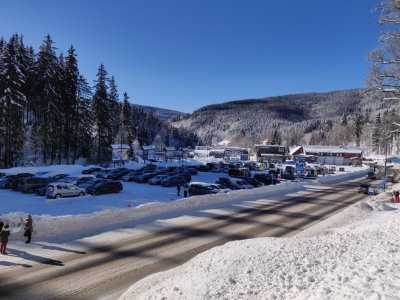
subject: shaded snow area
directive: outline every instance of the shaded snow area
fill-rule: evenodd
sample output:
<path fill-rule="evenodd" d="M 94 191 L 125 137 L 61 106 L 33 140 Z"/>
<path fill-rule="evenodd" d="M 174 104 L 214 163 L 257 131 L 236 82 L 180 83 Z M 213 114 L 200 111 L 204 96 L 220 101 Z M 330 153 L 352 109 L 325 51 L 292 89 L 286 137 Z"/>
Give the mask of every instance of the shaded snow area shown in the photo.
<path fill-rule="evenodd" d="M 189 299 L 400 299 L 400 204 L 384 203 L 389 197 L 383 192 L 373 200 L 355 204 L 342 212 L 291 238 L 262 238 L 231 242 L 204 252 L 185 264 L 172 270 L 152 275 L 138 282 L 119 298 L 120 300 L 133 299 L 162 299 L 166 300 Z M 393 187 L 399 189 L 400 185 Z"/>

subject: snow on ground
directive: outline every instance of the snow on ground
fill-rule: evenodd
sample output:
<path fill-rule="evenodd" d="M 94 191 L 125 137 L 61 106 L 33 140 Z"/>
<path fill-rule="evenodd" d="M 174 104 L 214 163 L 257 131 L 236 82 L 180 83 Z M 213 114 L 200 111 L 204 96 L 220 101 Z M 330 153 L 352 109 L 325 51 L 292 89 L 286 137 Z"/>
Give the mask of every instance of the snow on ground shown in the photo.
<path fill-rule="evenodd" d="M 197 206 L 236 201 L 241 201 L 247 197 L 256 197 L 277 192 L 277 197 L 282 197 L 285 193 L 295 189 L 300 189 L 305 185 L 315 181 L 305 180 L 301 182 L 284 182 L 275 186 L 267 186 L 250 190 L 233 191 L 227 194 L 223 194 L 200 196 L 194 196 L 187 199 L 177 196 L 175 187 L 166 188 L 158 186 L 153 186 L 131 182 L 123 182 L 124 190 L 117 194 L 111 194 L 58 199 L 47 199 L 46 197 L 0 189 L 0 218 L 10 224 L 12 234 L 11 239 L 20 238 L 23 228 L 24 219 L 29 214 L 33 215 L 35 225 L 34 236 L 44 239 L 56 236 L 63 236 L 77 232 L 83 232 L 87 235 L 101 228 L 115 224 L 135 221 L 162 213 L 175 212 Z M 51 175 L 55 174 L 66 173 L 73 175 L 79 175 L 84 168 L 80 166 L 51 166 L 36 168 L 18 168 L 6 170 L 11 173 L 28 172 L 35 173 L 49 171 Z M 336 183 L 365 175 L 365 168 L 359 168 L 347 167 L 346 172 L 318 178 L 317 182 L 326 182 L 330 180 Z M 215 182 L 220 176 L 228 176 L 223 173 L 199 172 L 199 174 L 192 177 L 192 181 Z"/>
<path fill-rule="evenodd" d="M 135 283 L 119 300 L 136 299 L 246 299 L 400 299 L 400 204 L 384 203 L 391 198 L 388 194 L 382 193 L 371 200 L 358 203 L 292 238 L 263 238 L 232 242 L 212 249 L 203 253 L 181 266 L 165 272 L 154 274 Z M 394 189 L 399 189 L 400 185 L 396 185 Z"/>

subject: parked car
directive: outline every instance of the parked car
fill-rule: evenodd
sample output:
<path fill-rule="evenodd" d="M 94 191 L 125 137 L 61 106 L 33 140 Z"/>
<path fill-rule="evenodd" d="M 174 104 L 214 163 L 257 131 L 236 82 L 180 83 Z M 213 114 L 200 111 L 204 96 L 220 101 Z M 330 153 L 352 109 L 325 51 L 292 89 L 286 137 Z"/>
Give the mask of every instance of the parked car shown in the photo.
<path fill-rule="evenodd" d="M 375 179 L 377 178 L 375 172 L 372 170 L 371 170 L 367 172 L 367 174 L 366 178 L 369 179 Z"/>
<path fill-rule="evenodd" d="M 49 183 L 47 186 L 46 194 L 47 198 L 55 198 L 57 199 L 67 197 L 71 197 L 82 196 L 86 194 L 86 192 L 84 189 L 72 184 L 67 183 L 53 182 L 54 183 Z"/>
<path fill-rule="evenodd" d="M 27 177 L 19 180 L 18 186 L 17 190 L 27 193 L 33 193 L 37 190 L 35 189 L 46 187 L 48 183 L 49 182 L 47 178 L 39 177 Z"/>
<path fill-rule="evenodd" d="M 266 185 L 270 185 L 272 184 L 274 185 L 281 182 L 273 176 L 274 175 L 261 173 L 257 173 L 252 177 L 263 183 Z"/>
<path fill-rule="evenodd" d="M 15 179 L 15 175 L 8 175 L 6 176 L 1 178 L 0 183 L 0 188 L 3 189 L 7 189 L 11 188 L 11 184 L 14 179 Z"/>
<path fill-rule="evenodd" d="M 86 189 L 87 193 L 94 195 L 96 195 L 108 193 L 117 193 L 121 191 L 122 191 L 123 187 L 121 183 L 122 182 L 111 180 L 105 180 L 107 181 L 99 182 L 87 188 Z"/>
<path fill-rule="evenodd" d="M 102 171 L 104 169 L 97 167 L 92 167 L 94 168 L 90 168 L 82 171 L 82 174 L 91 174 Z"/>
<path fill-rule="evenodd" d="M 282 178 L 288 180 L 294 180 L 296 179 L 296 175 L 292 172 L 285 172 L 282 174 Z"/>
<path fill-rule="evenodd" d="M 164 187 L 169 187 L 173 186 L 182 185 L 187 182 L 183 176 L 179 175 L 174 175 L 176 176 L 169 176 L 169 177 L 165 179 L 160 181 L 160 185 Z"/>
<path fill-rule="evenodd" d="M 370 187 L 372 189 L 374 194 L 376 194 L 376 190 L 375 186 L 372 185 L 367 183 L 368 184 L 362 183 L 364 184 L 360 184 L 358 188 L 358 193 L 369 194 Z"/>
<path fill-rule="evenodd" d="M 161 184 L 161 181 L 166 179 L 169 177 L 166 175 L 158 175 L 148 180 L 148 183 L 152 185 L 157 185 Z"/>
<path fill-rule="evenodd" d="M 68 174 L 58 174 L 50 177 L 48 177 L 49 181 L 49 182 L 53 182 L 58 181 L 61 179 L 65 178 L 69 176 Z"/>
<path fill-rule="evenodd" d="M 212 187 L 219 189 L 219 192 L 222 193 L 226 193 L 232 191 L 231 189 L 224 186 L 220 184 L 214 183 L 216 184 L 211 184 Z"/>
<path fill-rule="evenodd" d="M 236 178 L 226 178 L 222 177 L 215 183 L 220 184 L 226 187 L 234 190 L 245 189 L 251 189 L 254 187 L 242 179 Z"/>
<path fill-rule="evenodd" d="M 155 173 L 147 173 L 140 175 L 134 178 L 134 181 L 140 183 L 144 183 L 148 182 L 148 180 L 152 178 L 157 176 L 157 174 Z"/>
<path fill-rule="evenodd" d="M 197 165 L 199 166 L 195 166 L 195 168 L 199 171 L 204 172 L 208 172 L 212 169 L 208 166 L 206 165 Z"/>
<path fill-rule="evenodd" d="M 256 179 L 252 177 L 236 177 L 245 181 L 254 187 L 259 187 L 264 186 L 264 184 Z"/>
<path fill-rule="evenodd" d="M 16 190 L 18 189 L 18 185 L 23 178 L 33 177 L 35 175 L 28 173 L 20 173 L 16 175 L 11 180 L 9 185 L 9 189 L 10 188 L 14 190 Z"/>
<path fill-rule="evenodd" d="M 101 178 L 95 178 L 93 179 L 92 179 L 83 183 L 78 184 L 77 186 L 81 188 L 84 188 L 85 189 L 101 182 L 104 182 L 108 180 Z"/>
<path fill-rule="evenodd" d="M 220 189 L 215 186 L 212 185 L 212 184 L 201 182 L 193 182 L 189 184 L 189 193 L 191 196 L 194 195 L 198 195 L 215 194 L 220 193 Z"/>
<path fill-rule="evenodd" d="M 106 175 L 105 176 L 104 178 L 108 179 L 112 179 L 115 180 L 119 179 L 129 173 L 133 171 L 126 168 L 118 168 L 113 170 Z"/>
<path fill-rule="evenodd" d="M 228 172 L 229 176 L 234 177 L 250 177 L 250 172 L 249 168 L 230 168 Z"/>

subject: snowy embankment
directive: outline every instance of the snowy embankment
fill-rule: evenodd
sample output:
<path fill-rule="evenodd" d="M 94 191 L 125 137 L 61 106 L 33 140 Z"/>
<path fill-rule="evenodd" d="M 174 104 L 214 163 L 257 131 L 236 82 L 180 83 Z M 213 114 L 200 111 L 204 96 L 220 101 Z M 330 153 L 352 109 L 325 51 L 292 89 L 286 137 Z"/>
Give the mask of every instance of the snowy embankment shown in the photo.
<path fill-rule="evenodd" d="M 122 295 L 120 300 L 133 299 L 242 299 L 399 299 L 400 291 L 399 271 L 400 267 L 400 205 L 384 203 L 391 198 L 383 192 L 373 200 L 359 203 L 292 238 L 263 238 L 232 242 L 212 249 L 199 255 L 184 265 L 168 271 L 152 275 L 138 282 Z M 400 185 L 393 187 L 399 189 Z"/>

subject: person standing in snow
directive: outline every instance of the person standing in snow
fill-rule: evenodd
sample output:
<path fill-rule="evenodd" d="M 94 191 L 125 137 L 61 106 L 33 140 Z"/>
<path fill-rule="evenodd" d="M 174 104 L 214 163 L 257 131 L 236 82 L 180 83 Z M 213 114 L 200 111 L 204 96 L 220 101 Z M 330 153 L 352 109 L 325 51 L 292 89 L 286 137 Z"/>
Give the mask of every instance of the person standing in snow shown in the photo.
<path fill-rule="evenodd" d="M 28 237 L 27 238 L 27 241 L 24 243 L 30 243 L 31 241 L 32 234 L 33 230 L 33 221 L 31 215 L 28 215 L 25 222 L 25 231 L 24 236 Z"/>
<path fill-rule="evenodd" d="M 400 193 L 398 190 L 394 192 L 395 200 L 394 198 L 395 202 L 396 203 L 400 203 Z"/>
<path fill-rule="evenodd" d="M 188 197 L 188 193 L 189 187 L 187 183 L 185 183 L 184 186 L 184 198 L 187 198 Z"/>
<path fill-rule="evenodd" d="M 177 187 L 177 196 L 180 196 L 181 186 L 178 182 Z"/>
<path fill-rule="evenodd" d="M 5 224 L 2 229 L 0 233 L 0 253 L 6 255 L 7 255 L 6 249 L 7 247 L 8 239 L 10 235 L 9 225 L 7 224 Z"/>

